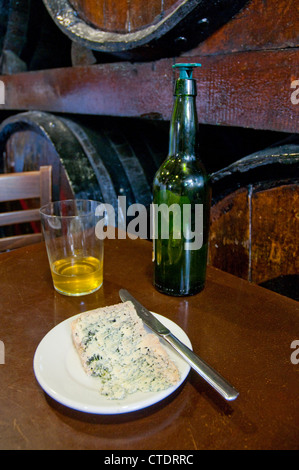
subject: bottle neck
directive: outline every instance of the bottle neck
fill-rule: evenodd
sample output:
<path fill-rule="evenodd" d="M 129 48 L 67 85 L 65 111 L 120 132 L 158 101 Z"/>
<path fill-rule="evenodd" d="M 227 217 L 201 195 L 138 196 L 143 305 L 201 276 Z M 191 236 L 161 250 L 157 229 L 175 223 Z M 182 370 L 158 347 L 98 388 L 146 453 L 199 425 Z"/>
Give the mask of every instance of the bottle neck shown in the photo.
<path fill-rule="evenodd" d="M 170 125 L 169 156 L 184 158 L 186 160 L 191 160 L 196 159 L 198 142 L 198 122 L 196 106 L 196 97 L 195 80 L 177 80 L 174 105 L 172 117 Z"/>

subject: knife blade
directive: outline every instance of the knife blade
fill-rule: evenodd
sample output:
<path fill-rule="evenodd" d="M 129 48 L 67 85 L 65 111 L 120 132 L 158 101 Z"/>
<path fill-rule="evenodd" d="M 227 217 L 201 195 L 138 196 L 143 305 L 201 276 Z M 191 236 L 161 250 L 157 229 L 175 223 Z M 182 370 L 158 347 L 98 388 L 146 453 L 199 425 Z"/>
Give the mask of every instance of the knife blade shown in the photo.
<path fill-rule="evenodd" d="M 139 302 L 125 289 L 121 289 L 119 292 L 120 299 L 124 302 L 131 301 L 135 307 L 138 315 L 151 330 L 162 338 L 175 349 L 186 362 L 208 383 L 224 398 L 228 401 L 234 400 L 238 397 L 239 393 L 234 387 L 215 370 L 189 348 L 185 345 L 147 309 Z"/>

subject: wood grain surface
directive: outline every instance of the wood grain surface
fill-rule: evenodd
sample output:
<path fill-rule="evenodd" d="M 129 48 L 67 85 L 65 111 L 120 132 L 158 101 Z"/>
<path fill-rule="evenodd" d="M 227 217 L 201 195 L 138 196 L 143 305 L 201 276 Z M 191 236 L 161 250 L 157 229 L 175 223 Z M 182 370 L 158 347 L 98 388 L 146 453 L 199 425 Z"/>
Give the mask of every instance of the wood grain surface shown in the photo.
<path fill-rule="evenodd" d="M 40 110 L 58 112 L 150 118 L 170 119 L 173 105 L 173 81 L 175 76 L 172 70 L 173 59 L 163 59 L 154 64 L 148 63 L 137 64 L 123 63 L 55 69 L 0 77 L 5 85 L 5 105 L 0 105 L 0 109 L 13 110 L 19 109 Z M 292 96 L 296 90 L 291 87 L 295 79 L 299 60 L 299 49 L 264 51 L 223 55 L 185 58 L 179 62 L 200 61 L 203 67 L 194 74 L 198 82 L 197 106 L 200 124 L 208 124 L 246 127 L 289 132 L 298 132 L 299 105 L 292 101 Z"/>

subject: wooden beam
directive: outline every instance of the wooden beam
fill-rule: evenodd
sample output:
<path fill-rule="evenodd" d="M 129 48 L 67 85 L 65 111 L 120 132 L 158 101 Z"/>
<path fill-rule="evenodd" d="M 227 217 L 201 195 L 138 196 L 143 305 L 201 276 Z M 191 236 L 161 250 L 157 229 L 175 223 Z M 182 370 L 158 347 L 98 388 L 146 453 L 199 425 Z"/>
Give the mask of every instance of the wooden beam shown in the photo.
<path fill-rule="evenodd" d="M 163 59 L 156 62 L 144 63 L 118 63 L 47 70 L 0 77 L 5 85 L 5 105 L 1 105 L 0 109 L 19 110 L 33 109 L 54 112 L 119 116 L 169 119 L 172 112 L 174 75 L 172 68 L 175 59 Z M 202 62 L 202 68 L 194 73 L 198 83 L 198 103 L 199 123 L 206 124 L 236 126 L 299 133 L 299 104 L 290 98 L 296 91 L 292 86 L 299 77 L 299 49 L 292 48 L 284 50 L 243 52 L 219 55 L 183 57 L 180 61 Z"/>

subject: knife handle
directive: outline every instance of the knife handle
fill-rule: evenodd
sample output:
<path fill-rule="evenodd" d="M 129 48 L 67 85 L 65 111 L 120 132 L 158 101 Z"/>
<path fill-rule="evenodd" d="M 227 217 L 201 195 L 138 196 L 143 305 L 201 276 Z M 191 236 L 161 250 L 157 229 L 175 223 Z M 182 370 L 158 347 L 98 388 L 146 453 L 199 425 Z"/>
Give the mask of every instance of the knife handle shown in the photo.
<path fill-rule="evenodd" d="M 230 401 L 235 400 L 240 393 L 229 383 L 216 371 L 172 334 L 163 335 L 163 337 L 185 360 L 202 378 L 206 381 L 220 394 L 227 400 Z"/>

